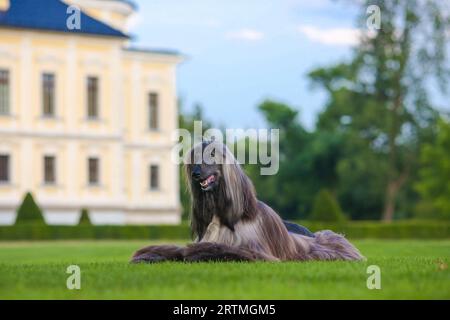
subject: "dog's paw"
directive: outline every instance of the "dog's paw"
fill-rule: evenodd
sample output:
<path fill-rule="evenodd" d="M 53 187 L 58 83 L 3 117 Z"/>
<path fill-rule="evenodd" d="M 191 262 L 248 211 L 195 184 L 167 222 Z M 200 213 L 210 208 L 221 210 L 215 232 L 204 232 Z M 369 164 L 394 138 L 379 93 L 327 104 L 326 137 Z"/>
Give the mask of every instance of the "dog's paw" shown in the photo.
<path fill-rule="evenodd" d="M 166 261 L 167 259 L 166 257 L 153 253 L 148 252 L 133 257 L 130 262 L 131 263 L 135 264 L 138 263 L 156 263 Z"/>

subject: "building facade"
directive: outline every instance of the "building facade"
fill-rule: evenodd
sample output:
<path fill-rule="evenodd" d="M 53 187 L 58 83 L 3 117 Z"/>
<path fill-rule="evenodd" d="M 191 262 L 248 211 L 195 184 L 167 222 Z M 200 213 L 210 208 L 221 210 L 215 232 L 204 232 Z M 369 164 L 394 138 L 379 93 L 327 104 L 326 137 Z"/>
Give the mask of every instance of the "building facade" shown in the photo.
<path fill-rule="evenodd" d="M 16 211 L 26 192 L 31 192 L 41 209 L 48 224 L 77 224 L 81 209 L 88 208 L 92 224 L 177 224 L 180 220 L 179 187 L 179 169 L 171 160 L 172 133 L 177 127 L 176 82 L 176 68 L 182 57 L 177 52 L 134 49 L 127 34 L 127 22 L 137 8 L 131 2 L 114 0 L 75 0 L 71 1 L 49 0 L 0 0 L 0 224 L 14 224 Z M 74 13 L 70 4 L 82 9 L 79 15 L 80 29 L 67 29 L 67 18 Z"/>

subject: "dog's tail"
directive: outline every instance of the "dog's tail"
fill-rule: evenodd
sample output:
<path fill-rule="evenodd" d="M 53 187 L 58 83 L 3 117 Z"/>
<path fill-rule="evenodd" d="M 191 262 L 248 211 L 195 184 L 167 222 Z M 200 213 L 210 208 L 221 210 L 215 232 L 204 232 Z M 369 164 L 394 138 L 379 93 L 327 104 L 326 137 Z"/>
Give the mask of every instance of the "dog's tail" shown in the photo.
<path fill-rule="evenodd" d="M 364 260 L 365 258 L 356 247 L 351 244 L 344 236 L 329 230 L 323 230 L 315 233 L 315 237 L 310 240 L 310 250 L 309 254 L 311 259 L 318 260 Z"/>

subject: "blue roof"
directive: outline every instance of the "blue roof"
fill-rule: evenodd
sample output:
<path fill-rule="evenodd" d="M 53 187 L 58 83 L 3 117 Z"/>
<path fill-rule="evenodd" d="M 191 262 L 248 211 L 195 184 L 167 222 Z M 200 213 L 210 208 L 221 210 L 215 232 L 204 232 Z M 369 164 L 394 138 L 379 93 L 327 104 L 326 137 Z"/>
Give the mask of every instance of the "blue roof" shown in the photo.
<path fill-rule="evenodd" d="M 124 37 L 128 38 L 128 35 L 82 12 L 80 15 L 81 28 L 71 30 L 67 28 L 67 19 L 71 16 L 67 12 L 68 5 L 59 0 L 10 0 L 10 6 L 7 11 L 0 11 L 0 27 L 43 30 L 79 34 L 85 34 L 118 37 Z"/>

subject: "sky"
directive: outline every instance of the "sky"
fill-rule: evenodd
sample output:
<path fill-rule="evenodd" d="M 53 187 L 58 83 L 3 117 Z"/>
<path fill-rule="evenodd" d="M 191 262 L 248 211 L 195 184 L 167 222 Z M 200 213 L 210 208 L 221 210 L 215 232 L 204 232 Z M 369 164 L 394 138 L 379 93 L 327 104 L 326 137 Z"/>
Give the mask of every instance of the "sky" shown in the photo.
<path fill-rule="evenodd" d="M 260 128 L 265 126 L 264 120 L 257 111 L 258 104 L 268 98 L 284 102 L 299 110 L 300 119 L 307 128 L 314 128 L 317 114 L 326 102 L 326 95 L 318 89 L 313 89 L 306 75 L 315 68 L 334 64 L 350 57 L 352 48 L 357 38 L 355 23 L 358 9 L 345 1 L 317 0 L 313 1 L 287 0 L 136 0 L 140 12 L 131 20 L 130 30 L 136 39 L 134 45 L 141 47 L 175 49 L 187 57 L 178 69 L 178 95 L 182 100 L 184 110 L 191 110 L 195 103 L 200 103 L 204 108 L 206 118 L 218 126 L 223 125 L 228 128 Z"/>

